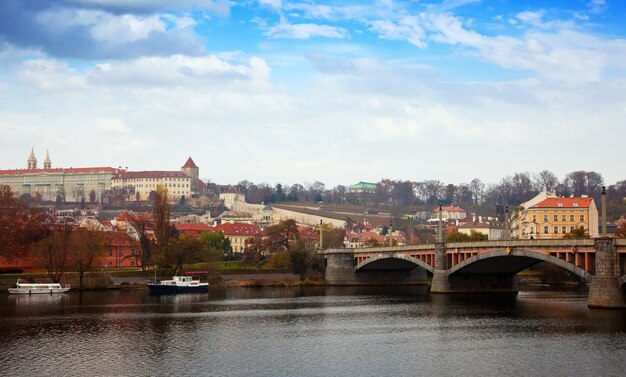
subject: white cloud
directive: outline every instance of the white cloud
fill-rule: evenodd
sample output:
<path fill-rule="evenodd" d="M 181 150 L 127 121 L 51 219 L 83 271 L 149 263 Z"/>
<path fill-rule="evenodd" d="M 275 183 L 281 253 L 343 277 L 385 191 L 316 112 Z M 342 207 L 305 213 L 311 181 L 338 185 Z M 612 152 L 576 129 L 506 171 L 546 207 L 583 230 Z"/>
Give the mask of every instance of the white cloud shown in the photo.
<path fill-rule="evenodd" d="M 67 0 L 80 5 L 99 7 L 103 9 L 125 13 L 138 12 L 148 13 L 161 11 L 171 9 L 173 6 L 171 0 L 80 0 Z M 176 9 L 198 9 L 213 12 L 220 15 L 228 15 L 230 11 L 230 2 L 227 0 L 176 0 Z"/>
<path fill-rule="evenodd" d="M 609 41 L 568 28 L 561 28 L 553 32 L 529 31 L 522 37 L 499 36 L 491 37 L 464 28 L 460 18 L 445 14 L 431 15 L 429 30 L 434 33 L 430 38 L 437 42 L 468 47 L 474 50 L 481 58 L 505 68 L 522 69 L 532 71 L 547 79 L 556 80 L 573 84 L 590 81 L 596 81 L 600 79 L 607 63 L 607 50 L 617 48 L 622 44 L 617 41 Z M 526 14 L 523 18 L 539 23 L 540 17 L 536 14 L 532 15 Z"/>
<path fill-rule="evenodd" d="M 246 61 L 229 60 L 215 55 L 200 57 L 191 57 L 178 55 L 167 57 L 149 57 L 111 63 L 97 64 L 86 76 L 91 83 L 102 84 L 109 83 L 119 85 L 161 86 L 166 85 L 215 86 L 246 82 L 250 85 L 263 86 L 269 85 L 270 68 L 263 59 L 256 57 L 251 57 Z"/>
<path fill-rule="evenodd" d="M 40 13 L 37 17 L 37 21 L 44 25 L 56 34 L 61 34 L 67 30 L 78 26 L 87 28 L 92 38 L 98 41 L 106 42 L 112 44 L 122 44 L 147 38 L 151 32 L 158 31 L 166 31 L 166 25 L 159 15 L 141 16 L 127 15 L 114 15 L 106 12 L 93 10 L 81 10 L 61 8 Z M 174 15 L 166 15 L 164 18 L 171 22 L 177 23 L 179 21 Z M 189 23 L 188 18 L 182 18 L 181 22 Z"/>
<path fill-rule="evenodd" d="M 282 7 L 282 1 L 280 0 L 259 0 L 259 4 L 263 6 L 268 6 L 277 9 L 281 9 Z"/>
<path fill-rule="evenodd" d="M 393 40 L 405 40 L 418 47 L 426 47 L 426 43 L 424 42 L 425 32 L 421 24 L 420 18 L 413 16 L 402 16 L 397 21 L 383 20 L 377 20 L 371 21 L 370 25 L 371 30 L 377 32 L 381 38 Z"/>
<path fill-rule="evenodd" d="M 605 12 L 608 8 L 608 5 L 606 4 L 606 0 L 590 0 L 587 5 L 591 12 L 597 14 Z"/>
<path fill-rule="evenodd" d="M 307 39 L 318 37 L 342 39 L 349 38 L 349 33 L 346 29 L 339 27 L 310 23 L 291 24 L 286 19 L 281 18 L 280 22 L 276 25 L 268 27 L 265 33 L 265 35 L 271 38 Z"/>
<path fill-rule="evenodd" d="M 35 60 L 26 61 L 18 74 L 18 79 L 25 84 L 34 89 L 44 91 L 56 91 L 84 89 L 86 85 L 86 79 L 76 72 L 65 63 L 53 60 L 47 60 L 39 59 Z"/>

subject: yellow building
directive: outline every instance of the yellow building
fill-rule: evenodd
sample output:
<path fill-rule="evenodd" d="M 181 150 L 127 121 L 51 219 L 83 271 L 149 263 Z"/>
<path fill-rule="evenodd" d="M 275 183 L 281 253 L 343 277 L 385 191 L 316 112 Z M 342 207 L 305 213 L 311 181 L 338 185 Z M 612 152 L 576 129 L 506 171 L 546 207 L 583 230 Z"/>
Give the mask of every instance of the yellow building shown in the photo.
<path fill-rule="evenodd" d="M 126 171 L 120 173 L 117 177 L 113 178 L 110 185 L 114 188 L 132 189 L 136 193 L 129 199 L 136 201 L 145 201 L 149 199 L 151 192 L 156 192 L 157 186 L 161 185 L 167 189 L 168 194 L 168 198 L 172 201 L 178 200 L 182 197 L 189 198 L 191 194 L 191 177 L 182 171 L 146 171 L 132 172 Z"/>
<path fill-rule="evenodd" d="M 553 197 L 549 197 L 537 203 L 523 209 L 514 219 L 515 224 L 512 224 L 512 229 L 516 232 L 511 235 L 520 239 L 557 239 L 562 238 L 567 234 L 572 232 L 575 228 L 583 227 L 590 237 L 598 237 L 598 210 L 592 198 L 586 197 L 573 197 L 567 198 Z"/>
<path fill-rule="evenodd" d="M 121 172 L 118 176 L 113 178 L 111 184 L 112 188 L 129 189 L 134 193 L 129 199 L 135 201 L 144 201 L 149 200 L 151 192 L 156 192 L 157 185 L 162 185 L 168 190 L 168 196 L 171 201 L 176 201 L 183 197 L 190 198 L 192 194 L 196 194 L 200 185 L 199 174 L 199 169 L 194 162 L 190 156 L 181 168 L 181 171 L 135 171 L 137 172 L 125 171 Z"/>
<path fill-rule="evenodd" d="M 230 190 L 229 191 L 221 192 L 219 195 L 219 199 L 223 201 L 225 207 L 231 209 L 235 203 L 245 203 L 245 194 L 242 193 L 238 191 Z"/>

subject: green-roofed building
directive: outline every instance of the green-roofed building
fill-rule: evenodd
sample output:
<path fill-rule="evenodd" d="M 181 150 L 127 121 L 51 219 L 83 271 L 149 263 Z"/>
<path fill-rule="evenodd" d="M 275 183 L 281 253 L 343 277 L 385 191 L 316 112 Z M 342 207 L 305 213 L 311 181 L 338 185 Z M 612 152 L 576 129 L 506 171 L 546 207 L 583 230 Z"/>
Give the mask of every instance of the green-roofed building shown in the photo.
<path fill-rule="evenodd" d="M 376 183 L 362 182 L 352 185 L 349 187 L 350 193 L 367 193 L 371 194 L 375 193 L 376 188 L 377 184 Z"/>

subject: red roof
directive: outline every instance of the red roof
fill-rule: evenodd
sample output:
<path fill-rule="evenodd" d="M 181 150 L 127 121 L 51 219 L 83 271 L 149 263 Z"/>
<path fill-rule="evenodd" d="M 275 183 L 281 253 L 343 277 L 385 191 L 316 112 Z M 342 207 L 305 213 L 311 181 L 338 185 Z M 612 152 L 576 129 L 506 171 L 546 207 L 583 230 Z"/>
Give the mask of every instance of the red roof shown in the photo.
<path fill-rule="evenodd" d="M 465 212 L 465 210 L 460 207 L 456 206 L 443 206 L 442 209 L 442 211 L 453 212 Z M 437 207 L 437 208 L 432 211 L 434 212 L 439 212 L 439 207 Z"/>
<path fill-rule="evenodd" d="M 191 157 L 189 157 L 185 164 L 180 168 L 193 168 L 198 169 L 198 167 L 194 162 Z"/>
<path fill-rule="evenodd" d="M 124 171 L 126 172 L 120 172 L 118 179 L 149 178 L 174 177 L 189 178 L 189 176 L 183 172 L 179 171 L 134 171 L 136 172 Z"/>
<path fill-rule="evenodd" d="M 126 222 L 131 221 L 137 221 L 154 222 L 156 221 L 151 214 L 141 213 L 130 213 L 127 211 L 123 211 L 117 218 L 118 221 L 122 221 Z"/>
<path fill-rule="evenodd" d="M 178 223 L 174 225 L 178 231 L 184 234 L 189 235 L 199 236 L 201 234 L 212 230 L 212 228 L 205 224 L 201 223 Z"/>
<path fill-rule="evenodd" d="M 575 197 L 573 198 L 548 198 L 537 204 L 531 207 L 532 208 L 589 208 L 594 199 L 587 197 L 586 198 L 580 197 Z"/>
<path fill-rule="evenodd" d="M 216 231 L 221 231 L 225 235 L 237 235 L 254 236 L 258 235 L 262 236 L 265 235 L 265 232 L 259 228 L 251 224 L 237 223 L 231 224 L 227 223 L 225 224 L 220 224 L 210 228 L 211 230 Z"/>
<path fill-rule="evenodd" d="M 105 232 L 105 245 L 108 247 L 131 246 L 135 246 L 136 242 L 124 231 L 113 231 L 109 232 Z"/>
<path fill-rule="evenodd" d="M 31 174 L 43 173 L 60 174 L 79 174 L 102 173 L 109 173 L 116 174 L 124 170 L 119 169 L 110 167 L 86 167 L 84 168 L 62 168 L 40 169 L 22 169 L 0 170 L 0 175 L 8 175 Z"/>

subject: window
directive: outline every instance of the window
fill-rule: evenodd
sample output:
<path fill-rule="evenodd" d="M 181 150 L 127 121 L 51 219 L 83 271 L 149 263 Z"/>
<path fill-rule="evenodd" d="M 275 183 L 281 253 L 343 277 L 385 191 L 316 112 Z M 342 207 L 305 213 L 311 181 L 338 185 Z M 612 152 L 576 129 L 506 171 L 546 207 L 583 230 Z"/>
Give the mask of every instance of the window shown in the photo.
<path fill-rule="evenodd" d="M 537 215 L 533 214 L 532 219 L 533 222 L 536 222 L 536 216 Z"/>
<path fill-rule="evenodd" d="M 534 234 L 534 227 L 531 227 L 530 230 L 530 234 Z"/>
<path fill-rule="evenodd" d="M 570 216 L 570 222 L 574 222 L 574 218 L 575 218 L 573 214 L 571 215 Z"/>
<path fill-rule="evenodd" d="M 561 219 L 562 219 L 563 222 L 567 221 L 566 220 L 566 216 L 567 215 L 563 214 Z"/>
<path fill-rule="evenodd" d="M 548 234 L 548 226 L 544 226 L 544 233 L 547 234 Z"/>
<path fill-rule="evenodd" d="M 581 214 L 580 217 L 580 221 L 582 222 L 586 221 L 585 220 L 584 214 Z"/>
<path fill-rule="evenodd" d="M 567 233 L 567 227 L 566 226 L 562 226 L 562 233 Z"/>
<path fill-rule="evenodd" d="M 109 256 L 112 256 L 113 254 L 113 249 L 111 248 L 109 248 L 108 251 Z"/>
<path fill-rule="evenodd" d="M 558 221 L 558 216 L 559 215 L 555 214 L 553 215 L 553 219 L 555 222 Z"/>
<path fill-rule="evenodd" d="M 548 222 L 548 216 L 546 213 L 544 216 L 544 222 Z"/>
<path fill-rule="evenodd" d="M 574 226 L 570 226 L 570 232 L 573 232 L 575 228 Z"/>
<path fill-rule="evenodd" d="M 554 234 L 558 234 L 558 226 L 554 226 L 553 230 L 554 232 Z"/>

